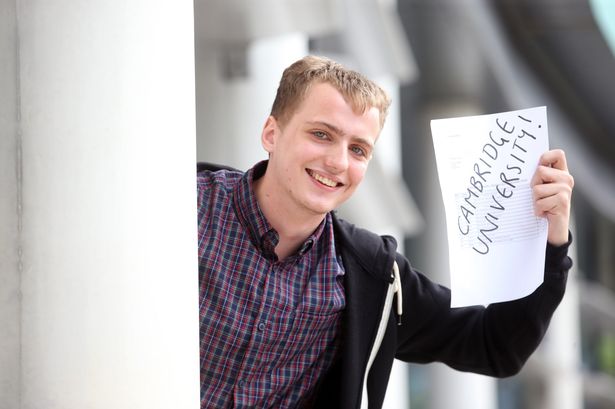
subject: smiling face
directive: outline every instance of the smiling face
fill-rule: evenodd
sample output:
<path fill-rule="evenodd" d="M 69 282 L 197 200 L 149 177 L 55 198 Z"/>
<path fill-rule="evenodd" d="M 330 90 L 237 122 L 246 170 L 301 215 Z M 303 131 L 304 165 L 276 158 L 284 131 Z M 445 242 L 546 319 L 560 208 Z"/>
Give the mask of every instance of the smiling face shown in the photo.
<path fill-rule="evenodd" d="M 349 198 L 363 179 L 376 141 L 380 131 L 379 109 L 372 107 L 361 113 L 354 112 L 351 106 L 334 87 L 326 83 L 318 83 L 312 85 L 304 99 L 286 123 L 280 124 L 272 115 L 268 118 L 262 133 L 262 144 L 270 156 L 269 162 L 262 186 L 272 200 L 267 202 L 278 208 L 269 211 L 279 211 L 302 217 L 321 217 L 338 206 Z"/>

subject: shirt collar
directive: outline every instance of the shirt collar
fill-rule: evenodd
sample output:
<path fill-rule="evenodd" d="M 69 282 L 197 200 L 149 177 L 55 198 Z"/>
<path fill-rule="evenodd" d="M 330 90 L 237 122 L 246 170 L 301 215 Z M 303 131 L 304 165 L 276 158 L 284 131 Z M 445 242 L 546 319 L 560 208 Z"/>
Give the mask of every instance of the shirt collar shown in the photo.
<path fill-rule="evenodd" d="M 269 223 L 263 214 L 258 204 L 254 190 L 254 181 L 263 176 L 267 167 L 268 161 L 266 160 L 258 163 L 244 174 L 234 189 L 233 194 L 233 206 L 240 222 L 248 233 L 251 241 L 263 254 L 266 258 L 277 260 L 274 250 L 279 241 L 279 234 Z M 318 240 L 322 234 L 326 225 L 330 226 L 332 222 L 330 213 L 325 218 L 303 244 L 299 249 L 297 255 L 301 256 L 308 252 Z"/>

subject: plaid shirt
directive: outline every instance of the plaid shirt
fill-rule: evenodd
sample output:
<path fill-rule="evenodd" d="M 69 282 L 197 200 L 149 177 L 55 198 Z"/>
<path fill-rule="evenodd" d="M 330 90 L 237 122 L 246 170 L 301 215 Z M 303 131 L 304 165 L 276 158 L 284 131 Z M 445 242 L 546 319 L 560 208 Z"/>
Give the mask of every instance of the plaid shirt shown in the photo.
<path fill-rule="evenodd" d="M 337 351 L 341 312 L 344 308 L 343 268 L 335 250 L 332 221 L 329 214 L 294 256 L 279 261 L 274 252 L 279 236 L 264 217 L 256 201 L 251 181 L 264 173 L 266 162 L 262 162 L 246 173 L 226 171 L 200 173 L 198 179 L 199 271 L 200 281 L 200 342 L 201 408 L 224 408 L 233 407 L 284 408 L 300 406 L 307 402 L 320 376 L 330 367 Z"/>

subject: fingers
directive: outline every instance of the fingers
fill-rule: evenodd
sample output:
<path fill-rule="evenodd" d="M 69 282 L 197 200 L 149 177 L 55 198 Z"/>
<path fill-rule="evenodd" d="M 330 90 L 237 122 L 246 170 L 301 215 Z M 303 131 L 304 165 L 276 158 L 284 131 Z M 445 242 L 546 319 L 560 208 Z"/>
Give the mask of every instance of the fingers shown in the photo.
<path fill-rule="evenodd" d="M 544 166 L 550 167 L 568 172 L 566 157 L 564 151 L 560 149 L 556 149 L 545 152 L 541 157 L 539 161 L 539 165 Z"/>
<path fill-rule="evenodd" d="M 574 179 L 569 173 L 565 154 L 563 150 L 557 149 L 555 150 L 547 151 L 539 158 L 539 164 L 531 181 L 531 185 L 533 186 L 544 183 L 563 183 L 567 185 L 572 189 L 574 185 Z"/>
<path fill-rule="evenodd" d="M 570 205 L 572 192 L 572 188 L 569 184 L 563 183 L 549 183 L 545 184 L 540 184 L 533 187 L 533 193 L 535 205 L 535 211 L 538 216 L 555 215 L 560 214 L 567 217 L 570 212 Z"/>
<path fill-rule="evenodd" d="M 550 183 L 561 183 L 567 185 L 571 190 L 574 186 L 574 180 L 573 176 L 569 174 L 567 170 L 562 170 L 555 168 L 549 167 L 545 165 L 539 165 L 537 168 L 531 181 L 531 186 L 533 187 L 541 184 Z"/>
<path fill-rule="evenodd" d="M 556 246 L 567 242 L 572 191 L 574 186 L 574 180 L 568 171 L 565 153 L 561 150 L 551 150 L 543 154 L 540 159 L 539 164 L 532 179 L 531 183 L 534 200 L 535 211 L 538 216 L 547 217 L 549 224 L 548 241 Z"/>

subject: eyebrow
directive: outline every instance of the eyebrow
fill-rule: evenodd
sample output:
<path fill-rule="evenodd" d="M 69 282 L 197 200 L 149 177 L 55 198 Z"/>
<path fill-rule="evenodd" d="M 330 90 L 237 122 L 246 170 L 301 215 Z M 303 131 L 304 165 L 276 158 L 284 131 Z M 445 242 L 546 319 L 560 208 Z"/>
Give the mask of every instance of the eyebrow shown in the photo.
<path fill-rule="evenodd" d="M 332 131 L 342 136 L 346 134 L 342 129 L 334 125 L 324 121 L 309 121 L 308 124 L 321 126 L 327 128 Z M 369 146 L 370 150 L 374 148 L 374 144 L 367 139 L 353 135 L 352 139 L 357 142 Z"/>

